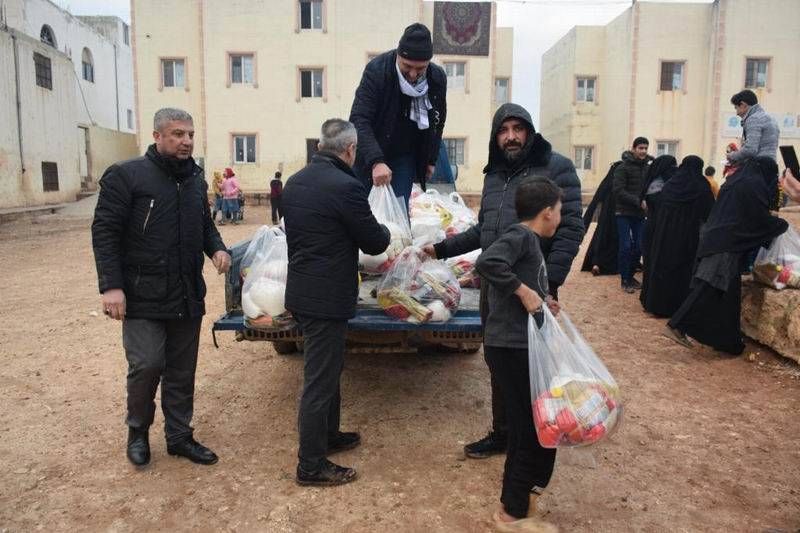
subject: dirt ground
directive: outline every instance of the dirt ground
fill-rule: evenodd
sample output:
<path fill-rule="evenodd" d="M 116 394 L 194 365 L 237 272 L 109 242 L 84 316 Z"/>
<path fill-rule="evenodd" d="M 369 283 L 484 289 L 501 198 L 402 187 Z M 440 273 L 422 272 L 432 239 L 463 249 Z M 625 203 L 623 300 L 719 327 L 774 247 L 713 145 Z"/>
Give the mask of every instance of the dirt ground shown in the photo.
<path fill-rule="evenodd" d="M 166 455 L 160 412 L 151 433 L 152 465 L 135 472 L 124 457 L 125 360 L 121 349 L 120 325 L 104 317 L 100 312 L 88 221 L 52 216 L 35 223 L 22 222 L 0 225 L 0 251 L 6 274 L 0 314 L 0 531 L 71 531 L 228 530 L 284 532 L 317 531 L 375 532 L 380 531 L 487 531 L 499 496 L 503 458 L 464 460 L 461 446 L 485 433 L 490 419 L 488 372 L 481 355 L 349 355 L 343 377 L 343 428 L 362 431 L 363 445 L 334 459 L 357 468 L 361 478 L 349 485 L 331 489 L 299 488 L 293 481 L 296 458 L 296 404 L 301 385 L 302 357 L 277 355 L 268 343 L 235 342 L 231 334 L 220 334 L 220 350 L 213 348 L 210 330 L 213 319 L 224 310 L 223 279 L 206 266 L 209 293 L 201 343 L 195 409 L 196 437 L 221 455 L 217 466 L 201 466 Z M 614 437 L 588 450 L 560 452 L 553 481 L 541 503 L 541 515 L 565 531 L 587 532 L 652 531 L 800 531 L 800 372 L 797 365 L 753 344 L 742 357 L 732 358 L 704 349 L 686 350 L 658 336 L 664 322 L 644 315 L 636 297 L 623 294 L 615 277 L 595 278 L 575 270 L 562 290 L 562 303 L 617 378 L 626 404 L 625 421 Z M 250 207 L 246 224 L 221 228 L 228 245 L 252 234 L 265 219 L 265 208 Z"/>

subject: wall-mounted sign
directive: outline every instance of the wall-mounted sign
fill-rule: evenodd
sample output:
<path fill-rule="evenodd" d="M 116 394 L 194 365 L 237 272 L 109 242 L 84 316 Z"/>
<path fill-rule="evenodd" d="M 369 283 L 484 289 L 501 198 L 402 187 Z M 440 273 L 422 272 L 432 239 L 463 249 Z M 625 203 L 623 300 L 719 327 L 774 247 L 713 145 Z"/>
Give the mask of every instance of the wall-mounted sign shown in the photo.
<path fill-rule="evenodd" d="M 800 139 L 800 113 L 783 113 L 781 114 L 769 113 L 776 121 L 780 130 L 780 137 L 783 139 Z M 734 113 L 724 113 L 721 130 L 721 136 L 724 138 L 741 138 L 742 134 L 741 119 Z"/>

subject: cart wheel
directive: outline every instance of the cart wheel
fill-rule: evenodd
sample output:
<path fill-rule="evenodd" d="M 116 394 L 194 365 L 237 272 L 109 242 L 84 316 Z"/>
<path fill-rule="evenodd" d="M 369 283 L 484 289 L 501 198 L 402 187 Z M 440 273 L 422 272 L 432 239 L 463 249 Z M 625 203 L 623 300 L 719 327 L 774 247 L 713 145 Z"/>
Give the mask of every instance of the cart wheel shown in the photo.
<path fill-rule="evenodd" d="M 286 355 L 296 353 L 298 350 L 297 343 L 293 341 L 273 341 L 273 345 L 277 353 L 282 355 Z"/>

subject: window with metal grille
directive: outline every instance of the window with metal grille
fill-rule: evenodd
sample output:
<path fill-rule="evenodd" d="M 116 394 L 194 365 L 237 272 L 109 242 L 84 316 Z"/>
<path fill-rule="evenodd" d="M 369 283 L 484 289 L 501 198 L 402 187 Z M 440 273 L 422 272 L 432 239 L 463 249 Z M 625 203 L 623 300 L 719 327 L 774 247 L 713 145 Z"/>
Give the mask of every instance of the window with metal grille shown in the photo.
<path fill-rule="evenodd" d="M 300 0 L 300 29 L 322 29 L 323 25 L 322 22 L 323 14 L 322 12 L 322 0 Z"/>
<path fill-rule="evenodd" d="M 595 102 L 595 94 L 596 78 L 577 78 L 576 85 L 576 101 L 581 102 Z"/>
<path fill-rule="evenodd" d="M 679 91 L 684 89 L 684 62 L 661 62 L 661 68 L 660 91 Z"/>
<path fill-rule="evenodd" d="M 509 102 L 509 93 L 508 89 L 509 83 L 509 78 L 495 78 L 495 102 L 501 104 Z"/>
<path fill-rule="evenodd" d="M 163 87 L 185 87 L 185 63 L 183 59 L 162 59 L 162 65 Z"/>
<path fill-rule="evenodd" d="M 576 169 L 581 170 L 592 170 L 592 165 L 593 147 L 589 146 L 575 146 L 575 153 L 574 162 Z"/>
<path fill-rule="evenodd" d="M 233 157 L 234 163 L 240 164 L 247 163 L 256 163 L 256 135 L 234 135 L 233 138 L 234 152 Z"/>
<path fill-rule="evenodd" d="M 57 163 L 53 162 L 42 162 L 41 166 L 42 172 L 43 191 L 46 192 L 59 190 L 59 185 Z"/>
<path fill-rule="evenodd" d="M 444 140 L 449 162 L 452 165 L 465 165 L 465 139 L 461 138 L 445 138 Z"/>
<path fill-rule="evenodd" d="M 38 53 L 34 52 L 33 55 L 35 66 L 36 84 L 41 87 L 52 90 L 52 71 L 50 58 Z"/>
<path fill-rule="evenodd" d="M 746 71 L 745 88 L 764 88 L 767 86 L 768 76 L 768 71 L 769 59 L 758 59 L 748 58 L 746 61 Z"/>
<path fill-rule="evenodd" d="M 93 58 L 91 53 L 88 48 L 84 48 L 82 54 L 82 69 L 83 79 L 90 82 L 94 82 L 94 73 Z"/>
<path fill-rule="evenodd" d="M 301 75 L 301 97 L 305 98 L 310 97 L 323 97 L 323 69 L 302 69 L 300 73 Z"/>
<path fill-rule="evenodd" d="M 58 48 L 57 47 L 56 39 L 53 31 L 51 27 L 45 24 L 42 27 L 40 31 L 40 40 L 44 43 L 54 48 Z"/>
<path fill-rule="evenodd" d="M 236 84 L 250 84 L 254 83 L 254 54 L 236 54 L 234 55 L 230 55 L 230 75 L 231 83 Z"/>
<path fill-rule="evenodd" d="M 465 80 L 466 62 L 445 62 L 443 66 L 447 77 L 447 90 L 464 90 L 465 86 Z"/>

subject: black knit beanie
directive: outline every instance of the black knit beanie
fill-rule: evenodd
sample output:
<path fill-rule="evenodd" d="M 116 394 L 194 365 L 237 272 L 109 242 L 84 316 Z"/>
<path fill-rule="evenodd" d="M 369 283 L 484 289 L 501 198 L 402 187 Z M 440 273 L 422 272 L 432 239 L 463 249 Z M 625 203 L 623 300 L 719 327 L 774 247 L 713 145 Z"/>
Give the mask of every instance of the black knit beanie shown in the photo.
<path fill-rule="evenodd" d="M 399 42 L 397 52 L 402 57 L 410 60 L 427 61 L 431 59 L 433 54 L 433 50 L 431 34 L 428 28 L 424 25 L 420 23 L 414 23 L 406 28 Z"/>

